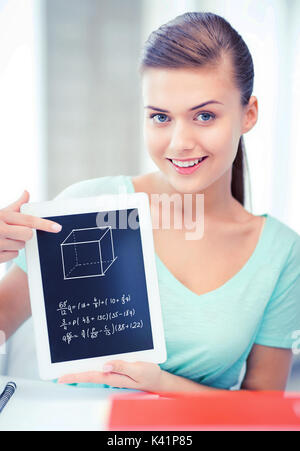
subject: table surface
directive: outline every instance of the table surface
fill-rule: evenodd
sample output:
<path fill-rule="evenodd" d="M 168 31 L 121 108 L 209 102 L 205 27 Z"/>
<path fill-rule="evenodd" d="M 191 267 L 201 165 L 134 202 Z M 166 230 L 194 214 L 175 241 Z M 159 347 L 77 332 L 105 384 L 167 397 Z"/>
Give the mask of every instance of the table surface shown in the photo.
<path fill-rule="evenodd" d="M 112 397 L 116 395 L 120 396 L 132 394 L 143 394 L 142 398 L 151 398 L 159 396 L 135 390 L 112 388 L 88 387 L 79 387 L 68 385 L 57 384 L 45 381 L 16 378 L 0 375 L 0 394 L 9 380 L 17 383 L 17 388 L 13 396 L 0 414 L 0 431 L 97 431 L 106 431 L 112 402 Z M 300 393 L 285 392 L 285 398 L 293 398 L 293 410 L 298 419 L 300 415 Z"/>
<path fill-rule="evenodd" d="M 111 404 L 110 396 L 114 394 L 127 394 L 132 392 L 136 393 L 136 390 L 132 390 L 112 388 L 84 388 L 73 386 L 56 384 L 52 382 L 48 382 L 0 376 L 0 393 L 4 389 L 5 385 L 8 381 L 14 381 L 17 385 L 16 391 L 5 407 L 0 415 L 0 431 L 33 431 L 58 430 L 65 431 L 76 430 L 93 431 L 106 430 L 106 426 Z"/>

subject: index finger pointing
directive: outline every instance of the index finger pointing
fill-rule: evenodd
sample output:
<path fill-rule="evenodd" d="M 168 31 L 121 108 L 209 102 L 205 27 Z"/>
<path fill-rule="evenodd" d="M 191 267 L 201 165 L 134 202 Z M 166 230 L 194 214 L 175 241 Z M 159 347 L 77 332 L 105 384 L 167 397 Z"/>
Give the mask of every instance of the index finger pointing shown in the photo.
<path fill-rule="evenodd" d="M 6 217 L 2 219 L 8 224 L 25 226 L 30 228 L 44 231 L 53 233 L 61 231 L 62 227 L 61 225 L 53 221 L 34 216 L 21 213 L 13 212 L 6 212 L 5 216 Z"/>

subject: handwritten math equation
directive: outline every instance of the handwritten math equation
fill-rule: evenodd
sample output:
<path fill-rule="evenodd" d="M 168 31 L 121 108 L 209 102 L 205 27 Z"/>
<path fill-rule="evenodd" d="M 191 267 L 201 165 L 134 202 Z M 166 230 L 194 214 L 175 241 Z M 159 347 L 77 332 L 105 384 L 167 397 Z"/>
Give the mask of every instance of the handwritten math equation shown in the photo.
<path fill-rule="evenodd" d="M 140 321 L 136 321 L 128 323 L 113 323 L 109 326 L 105 325 L 103 329 L 98 330 L 94 327 L 82 329 L 80 332 L 80 335 L 75 334 L 72 332 L 67 332 L 64 336 L 63 334 L 62 340 L 69 345 L 74 338 L 91 339 L 95 339 L 99 337 L 99 335 L 103 334 L 107 336 L 113 335 L 119 332 L 125 331 L 129 329 L 142 328 L 143 326 L 143 322 L 141 319 Z"/>
<path fill-rule="evenodd" d="M 61 316 L 65 316 L 69 313 L 73 313 L 74 311 L 78 311 L 92 307 L 96 309 L 105 306 L 113 305 L 114 304 L 118 305 L 119 304 L 124 305 L 132 300 L 130 294 L 126 295 L 124 294 L 119 298 L 109 298 L 107 297 L 103 299 L 94 297 L 92 301 L 80 301 L 74 304 L 69 304 L 68 300 L 61 301 L 59 303 L 57 311 L 61 312 Z"/>
<path fill-rule="evenodd" d="M 124 294 L 118 298 L 111 298 L 107 297 L 102 299 L 95 297 L 90 301 L 71 303 L 67 300 L 60 301 L 58 305 L 57 311 L 60 318 L 60 322 L 59 327 L 65 332 L 61 340 L 67 344 L 71 343 L 73 339 L 93 340 L 104 336 L 108 336 L 138 328 L 143 328 L 143 320 L 135 318 L 136 312 L 135 308 L 130 307 L 131 298 L 130 294 Z M 113 310 L 109 309 L 113 306 Z"/>

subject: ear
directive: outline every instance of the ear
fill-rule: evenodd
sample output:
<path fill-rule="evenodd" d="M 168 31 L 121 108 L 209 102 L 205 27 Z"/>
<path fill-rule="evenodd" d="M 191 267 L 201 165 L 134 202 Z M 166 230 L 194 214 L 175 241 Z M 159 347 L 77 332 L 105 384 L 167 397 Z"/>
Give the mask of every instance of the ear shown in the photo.
<path fill-rule="evenodd" d="M 252 129 L 256 123 L 258 118 L 258 104 L 257 99 L 255 96 L 251 96 L 248 103 L 244 108 L 244 115 L 242 125 L 242 134 L 246 133 Z"/>

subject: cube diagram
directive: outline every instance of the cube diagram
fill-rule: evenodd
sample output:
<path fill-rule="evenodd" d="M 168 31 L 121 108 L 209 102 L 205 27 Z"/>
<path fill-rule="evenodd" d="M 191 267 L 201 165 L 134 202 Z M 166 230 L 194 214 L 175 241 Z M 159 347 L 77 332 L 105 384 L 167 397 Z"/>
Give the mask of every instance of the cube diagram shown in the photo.
<path fill-rule="evenodd" d="M 117 258 L 114 253 L 112 230 L 111 226 L 101 227 L 79 229 L 73 229 L 61 244 L 62 268 L 63 266 L 64 279 L 69 279 L 104 276 L 109 267 L 112 265 Z"/>

